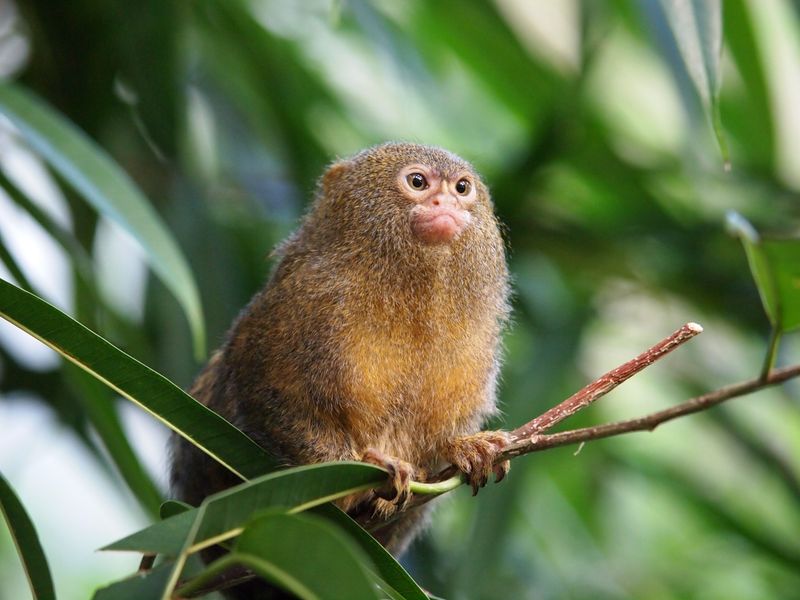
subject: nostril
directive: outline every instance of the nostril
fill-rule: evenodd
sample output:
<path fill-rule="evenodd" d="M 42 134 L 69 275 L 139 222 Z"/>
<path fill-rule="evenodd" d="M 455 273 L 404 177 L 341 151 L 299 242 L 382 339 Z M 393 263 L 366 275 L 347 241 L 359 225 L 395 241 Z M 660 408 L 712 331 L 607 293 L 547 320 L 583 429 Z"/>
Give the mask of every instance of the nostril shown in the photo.
<path fill-rule="evenodd" d="M 432 203 L 434 206 L 438 206 L 440 203 L 439 199 L 438 198 L 434 198 L 432 201 Z"/>

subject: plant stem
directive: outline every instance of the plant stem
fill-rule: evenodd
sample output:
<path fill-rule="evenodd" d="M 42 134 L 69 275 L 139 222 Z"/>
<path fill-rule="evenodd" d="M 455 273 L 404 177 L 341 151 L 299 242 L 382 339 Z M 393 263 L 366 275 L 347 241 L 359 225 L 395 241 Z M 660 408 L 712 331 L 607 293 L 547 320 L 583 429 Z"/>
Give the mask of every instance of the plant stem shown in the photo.
<path fill-rule="evenodd" d="M 767 352 L 761 373 L 761 380 L 766 381 L 770 372 L 773 370 L 776 359 L 778 348 L 782 333 L 777 327 L 773 327 L 771 334 Z"/>
<path fill-rule="evenodd" d="M 675 406 L 638 418 L 602 425 L 566 431 L 554 434 L 536 434 L 527 439 L 509 444 L 498 457 L 498 461 L 504 460 L 532 452 L 540 451 L 555 447 L 604 438 L 637 431 L 651 431 L 664 422 L 680 417 L 705 410 L 732 398 L 739 397 L 782 382 L 800 375 L 800 364 L 789 367 L 772 370 L 766 379 L 758 378 L 730 385 L 693 398 Z"/>
<path fill-rule="evenodd" d="M 632 360 L 605 374 L 566 400 L 512 432 L 512 441 L 497 456 L 494 464 L 526 454 L 565 445 L 581 443 L 637 431 L 651 431 L 664 422 L 705 410 L 733 398 L 745 395 L 788 380 L 800 376 L 800 364 L 778 369 L 768 369 L 765 374 L 757 378 L 732 384 L 690 399 L 678 405 L 638 418 L 551 434 L 541 433 L 557 423 L 589 405 L 641 370 L 702 331 L 702 327 L 693 323 L 688 323 L 674 333 Z M 464 480 L 451 466 L 430 478 L 429 482 L 411 482 L 411 489 L 414 495 L 405 510 L 416 508 L 428 502 L 440 494 L 448 492 L 462 484 Z M 398 517 L 399 513 L 387 521 L 373 516 L 365 516 L 357 521 L 367 530 L 376 530 L 386 526 Z M 772 357 L 780 334 L 774 334 L 769 356 Z"/>
<path fill-rule="evenodd" d="M 412 481 L 410 485 L 411 492 L 415 494 L 430 495 L 437 495 L 448 492 L 460 486 L 464 481 L 463 477 L 460 473 L 442 481 L 427 483 Z"/>
<path fill-rule="evenodd" d="M 605 374 L 546 412 L 511 432 L 512 439 L 517 441 L 548 430 L 558 423 L 579 411 L 606 394 L 631 377 L 703 331 L 700 325 L 691 322 L 684 325 L 672 334 L 633 359 Z"/>

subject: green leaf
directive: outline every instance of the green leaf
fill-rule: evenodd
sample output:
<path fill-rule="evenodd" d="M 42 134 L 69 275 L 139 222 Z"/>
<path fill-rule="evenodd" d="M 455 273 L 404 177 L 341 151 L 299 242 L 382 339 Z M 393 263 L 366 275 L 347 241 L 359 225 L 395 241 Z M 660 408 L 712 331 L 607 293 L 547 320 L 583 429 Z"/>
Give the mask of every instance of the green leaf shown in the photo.
<path fill-rule="evenodd" d="M 386 479 L 386 471 L 376 466 L 352 461 L 309 465 L 267 475 L 261 478 L 223 491 L 206 498 L 199 507 L 173 517 L 108 546 L 104 550 L 134 550 L 148 553 L 177 554 L 171 577 L 162 597 L 167 598 L 171 596 L 188 558 L 194 553 L 239 535 L 245 522 L 257 511 L 267 509 L 288 509 L 292 512 L 299 512 L 326 502 L 374 487 Z"/>
<path fill-rule="evenodd" d="M 153 514 L 157 514 L 162 495 L 151 478 L 143 468 L 128 440 L 121 425 L 115 404 L 110 391 L 78 368 L 62 370 L 64 377 L 101 440 L 116 468 L 144 509 Z M 82 282 L 94 302 L 101 302 L 95 286 L 92 260 L 72 234 L 57 223 L 0 171 L 0 186 L 17 205 L 26 212 L 61 245 L 71 259 L 76 277 Z M 10 269 L 11 273 L 23 289 L 34 292 L 34 288 L 20 278 L 14 270 Z M 99 459 L 105 462 L 106 457 L 96 452 Z M 3 255 L 2 241 L 0 241 L 0 260 Z"/>
<path fill-rule="evenodd" d="M 281 508 L 291 512 L 299 512 L 361 490 L 368 489 L 385 481 L 386 472 L 376 466 L 353 462 L 336 462 L 302 466 L 269 474 L 210 496 L 203 501 L 204 513 L 192 544 L 202 546 L 210 539 L 218 540 L 227 539 L 236 535 L 244 524 L 255 512 L 269 508 Z M 168 518 L 107 546 L 102 550 L 127 551 L 163 554 L 174 556 L 180 552 L 194 521 L 200 513 L 199 509 L 195 508 Z"/>
<path fill-rule="evenodd" d="M 374 579 L 375 584 L 377 587 L 383 594 L 382 598 L 386 598 L 388 600 L 404 600 L 404 597 L 396 590 L 392 588 L 386 582 L 375 576 Z M 430 600 L 430 597 L 426 597 L 426 600 Z"/>
<path fill-rule="evenodd" d="M 152 206 L 130 178 L 105 152 L 80 130 L 34 95 L 10 83 L 0 83 L 0 113 L 12 121 L 30 147 L 37 152 L 99 212 L 125 229 L 140 243 L 153 270 L 179 301 L 189 321 L 198 358 L 205 353 L 205 335 L 201 303 L 195 282 L 186 260 L 175 241 Z"/>
<path fill-rule="evenodd" d="M 193 507 L 187 503 L 176 500 L 166 500 L 161 504 L 159 513 L 162 520 L 192 510 Z"/>
<path fill-rule="evenodd" d="M 33 597 L 40 600 L 56 599 L 54 588 L 48 564 L 33 524 L 11 486 L 0 473 L 0 508 L 7 523 L 26 573 Z"/>
<path fill-rule="evenodd" d="M 184 102 L 181 53 L 182 47 L 180 43 L 185 32 L 181 18 L 184 14 L 183 7 L 178 3 L 159 0 L 145 0 L 137 5 L 138 9 L 134 15 L 124 11 L 108 11 L 115 18 L 105 26 L 115 32 L 114 44 L 119 50 L 120 62 L 114 65 L 120 70 L 117 76 L 129 89 L 132 99 L 123 95 L 135 116 L 145 138 L 158 157 L 165 155 L 170 159 L 174 159 L 181 131 L 181 109 Z"/>
<path fill-rule="evenodd" d="M 198 402 L 170 381 L 40 298 L 0 279 L 0 316 L 32 335 L 75 364 L 92 375 L 190 441 L 241 478 L 248 479 L 269 471 L 273 462 L 267 453 L 248 437 L 223 418 Z"/>
<path fill-rule="evenodd" d="M 689 75 L 704 103 L 710 105 L 718 94 L 720 79 L 720 60 L 722 45 L 722 25 L 721 18 L 722 12 L 720 0 L 660 0 L 674 35 Z"/>
<path fill-rule="evenodd" d="M 747 146 L 747 154 L 754 157 L 762 168 L 772 169 L 774 165 L 776 145 L 775 124 L 767 74 L 764 67 L 769 63 L 755 29 L 753 17 L 758 8 L 745 0 L 726 0 L 724 14 L 725 43 L 734 60 L 744 88 L 747 92 L 739 102 L 726 104 L 727 124 L 731 130 L 737 125 L 742 131 L 742 140 Z"/>
<path fill-rule="evenodd" d="M 158 488 L 144 468 L 129 441 L 123 428 L 117 411 L 116 400 L 108 388 L 82 370 L 70 365 L 71 368 L 65 369 L 64 374 L 68 382 L 74 386 L 80 404 L 96 431 L 114 464 L 132 492 L 144 509 L 152 515 L 158 515 L 162 497 Z"/>
<path fill-rule="evenodd" d="M 366 555 L 354 544 L 324 520 L 310 516 L 271 515 L 256 520 L 246 527 L 236 546 L 236 553 L 248 554 L 267 561 L 299 580 L 318 597 L 329 599 L 377 598 L 377 594 L 365 566 L 368 562 Z"/>
<path fill-rule="evenodd" d="M 780 332 L 786 332 L 800 327 L 800 239 L 787 239 L 765 238 L 759 235 L 752 226 L 740 215 L 731 212 L 727 218 L 728 229 L 740 238 L 745 248 L 751 272 L 757 285 L 764 309 L 774 329 Z"/>
<path fill-rule="evenodd" d="M 296 180 L 304 188 L 318 177 L 320 168 L 329 158 L 316 136 L 310 133 L 304 116 L 322 106 L 335 104 L 335 98 L 298 56 L 295 45 L 282 37 L 271 33 L 257 21 L 249 4 L 240 0 L 211 0 L 202 4 L 201 10 L 195 11 L 199 22 L 209 28 L 204 37 L 208 46 L 206 60 L 212 66 L 221 89 L 231 89 L 230 98 L 246 115 L 255 133 L 260 134 L 267 147 L 279 145 Z"/>
<path fill-rule="evenodd" d="M 344 512 L 332 504 L 324 504 L 314 508 L 311 512 L 332 521 L 347 533 L 371 559 L 380 577 L 405 599 L 410 600 L 428 600 L 428 596 L 394 557 L 373 537 Z"/>
<path fill-rule="evenodd" d="M 93 266 L 91 258 L 81 244 L 75 239 L 73 235 L 58 224 L 54 220 L 49 214 L 32 201 L 0 170 L 0 186 L 12 200 L 46 231 L 65 251 L 69 256 L 75 268 L 76 273 L 90 289 L 93 297 L 98 297 L 95 287 Z M 32 290 L 31 286 L 21 285 L 25 289 Z"/>
<path fill-rule="evenodd" d="M 323 519 L 309 515 L 283 515 L 270 514 L 255 519 L 247 525 L 239 538 L 234 551 L 211 565 L 196 579 L 178 591 L 181 596 L 233 565 L 238 564 L 247 567 L 268 581 L 294 594 L 304 600 L 340 600 L 380 598 L 368 569 L 369 559 L 358 546 Z"/>
<path fill-rule="evenodd" d="M 363 490 L 369 489 L 385 482 L 387 475 L 385 470 L 375 466 L 357 462 L 333 462 L 303 466 L 262 477 L 258 486 L 256 482 L 244 484 L 216 494 L 205 501 L 206 507 L 206 516 L 199 528 L 195 543 L 220 535 L 242 523 L 241 515 L 248 515 L 263 507 L 284 507 L 294 512 L 300 512 L 309 508 Z"/>
<path fill-rule="evenodd" d="M 133 551 L 148 554 L 161 554 L 174 556 L 179 553 L 196 517 L 197 509 L 193 509 L 170 516 L 120 540 L 101 548 L 105 551 Z"/>
<path fill-rule="evenodd" d="M 428 61 L 432 64 L 442 61 L 442 47 L 458 56 L 466 67 L 478 77 L 487 89 L 518 115 L 537 123 L 537 117 L 555 93 L 557 80 L 549 70 L 534 59 L 502 16 L 494 2 L 460 2 L 456 0 L 441 1 L 416 5 L 415 24 L 408 32 L 417 48 L 428 57 Z M 473 43 L 479 36 L 481 44 Z"/>
<path fill-rule="evenodd" d="M 675 497 L 676 501 L 695 509 L 698 518 L 703 517 L 707 519 L 707 527 L 711 530 L 718 528 L 727 536 L 737 536 L 749 545 L 754 558 L 761 554 L 764 560 L 776 565 L 783 563 L 796 574 L 800 568 L 800 549 L 794 536 L 782 535 L 778 537 L 759 521 L 745 518 L 735 503 L 722 503 L 709 482 L 700 480 L 666 461 L 654 460 L 644 461 L 612 450 L 607 453 L 612 461 L 632 473 L 636 473 L 648 479 Z"/>
<path fill-rule="evenodd" d="M 0 261 L 7 269 L 10 274 L 18 283 L 21 288 L 28 290 L 33 290 L 33 287 L 13 255 L 8 249 L 5 243 L 2 233 L 0 231 Z"/>
<path fill-rule="evenodd" d="M 719 105 L 719 94 L 721 78 L 720 62 L 722 50 L 722 8 L 720 0 L 659 0 L 665 16 L 674 37 L 685 68 L 706 110 L 719 146 L 726 168 L 729 163 L 729 152 L 720 120 Z"/>
<path fill-rule="evenodd" d="M 93 600 L 138 600 L 158 598 L 168 580 L 171 570 L 171 564 L 162 564 L 149 571 L 137 573 L 130 577 L 97 590 L 93 596 Z"/>
<path fill-rule="evenodd" d="M 760 273 L 759 278 L 763 280 L 771 279 L 769 284 L 774 290 L 774 305 L 772 309 L 779 327 L 784 332 L 794 330 L 800 327 L 800 239 L 763 239 L 761 245 L 761 250 L 764 257 L 762 263 L 764 272 Z"/>

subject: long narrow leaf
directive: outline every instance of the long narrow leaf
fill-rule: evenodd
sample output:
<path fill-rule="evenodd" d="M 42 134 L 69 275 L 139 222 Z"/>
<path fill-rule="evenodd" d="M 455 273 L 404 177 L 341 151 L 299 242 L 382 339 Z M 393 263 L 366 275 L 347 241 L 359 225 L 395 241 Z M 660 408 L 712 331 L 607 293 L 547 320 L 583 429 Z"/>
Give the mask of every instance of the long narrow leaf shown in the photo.
<path fill-rule="evenodd" d="M 731 127 L 735 125 L 741 128 L 744 135 L 742 141 L 747 144 L 748 151 L 762 168 L 772 169 L 774 165 L 776 146 L 775 116 L 773 113 L 771 92 L 765 67 L 768 62 L 765 56 L 763 40 L 759 38 L 755 29 L 753 16 L 760 10 L 758 6 L 744 0 L 725 0 L 723 16 L 726 46 L 735 61 L 743 86 L 748 92 L 742 99 L 742 103 L 731 106 L 731 111 L 743 111 L 731 115 L 728 122 Z"/>
<path fill-rule="evenodd" d="M 29 290 L 33 290 L 33 287 L 13 255 L 8 249 L 2 234 L 0 231 L 0 261 L 7 269 L 11 275 L 23 289 Z"/>
<path fill-rule="evenodd" d="M 33 596 L 38 600 L 54 600 L 56 596 L 49 567 L 37 534 L 33 525 L 22 504 L 5 478 L 0 473 L 0 507 L 13 538 L 26 573 Z"/>
<path fill-rule="evenodd" d="M 205 513 L 192 543 L 199 545 L 210 539 L 226 539 L 232 537 L 255 512 L 270 508 L 282 508 L 289 512 L 298 512 L 375 485 L 385 481 L 386 472 L 378 467 L 361 463 L 337 462 L 303 466 L 269 474 L 211 496 L 204 501 Z M 103 550 L 128 551 L 164 554 L 173 556 L 179 553 L 199 511 L 195 508 L 165 519 L 103 548 Z"/>
<path fill-rule="evenodd" d="M 171 570 L 169 564 L 162 564 L 149 571 L 138 573 L 130 577 L 97 590 L 93 596 L 93 600 L 139 600 L 157 598 L 167 581 Z"/>
<path fill-rule="evenodd" d="M 199 403 L 170 381 L 40 298 L 0 279 L 0 316 L 32 335 L 72 362 L 92 375 L 190 441 L 244 480 L 270 471 L 273 462 L 268 454 L 243 433 L 220 416 Z"/>
<path fill-rule="evenodd" d="M 329 519 L 345 531 L 361 548 L 369 556 L 381 578 L 406 600 L 428 600 L 428 596 L 394 557 L 373 537 L 345 513 L 332 504 L 324 504 L 314 508 L 311 512 Z"/>
<path fill-rule="evenodd" d="M 722 157 L 727 167 L 729 160 L 729 153 L 720 118 L 719 107 L 719 94 L 721 78 L 722 26 L 722 6 L 720 0 L 659 0 L 662 10 L 677 45 L 683 64 L 706 110 L 719 146 Z M 650 9 L 656 19 L 661 18 L 662 12 Z M 670 66 L 675 67 L 674 62 L 670 61 Z"/>
<path fill-rule="evenodd" d="M 197 515 L 197 509 L 192 509 L 168 517 L 145 528 L 100 549 L 106 551 L 130 551 L 148 554 L 159 554 L 174 556 L 179 553 Z"/>
<path fill-rule="evenodd" d="M 800 280 L 800 238 L 770 238 L 759 235 L 750 223 L 737 213 L 732 212 L 727 215 L 727 228 L 741 239 L 746 253 L 751 272 L 758 289 L 764 309 L 774 329 L 779 332 L 786 332 L 800 328 L 800 288 L 797 284 Z"/>
<path fill-rule="evenodd" d="M 378 598 L 366 568 L 369 563 L 367 556 L 354 544 L 324 520 L 310 515 L 268 515 L 249 524 L 237 542 L 236 552 L 247 554 L 268 561 L 284 571 L 291 574 L 320 598 L 345 600 L 357 598 Z"/>
<path fill-rule="evenodd" d="M 362 550 L 323 519 L 309 515 L 294 515 L 271 514 L 255 519 L 246 526 L 233 552 L 212 565 L 194 581 L 179 591 L 180 596 L 211 579 L 224 569 L 235 564 L 245 566 L 272 583 L 291 592 L 303 600 L 329 599 L 340 600 L 379 598 L 369 572 L 369 559 Z"/>
<path fill-rule="evenodd" d="M 385 479 L 385 471 L 372 465 L 345 462 L 319 465 L 310 465 L 293 469 L 288 476 L 285 472 L 268 475 L 259 481 L 246 484 L 216 494 L 208 498 L 196 509 L 193 522 L 176 558 L 171 575 L 162 595 L 162 600 L 171 598 L 186 563 L 194 553 L 229 539 L 240 534 L 242 519 L 265 507 L 272 509 L 291 508 L 291 512 L 300 512 L 312 506 L 374 487 Z M 309 499 L 291 507 L 287 500 L 297 494 L 306 495 Z"/>
<path fill-rule="evenodd" d="M 83 371 L 70 365 L 71 369 L 65 369 L 65 377 L 70 384 L 75 387 L 79 401 L 106 449 L 111 459 L 131 491 L 145 510 L 154 516 L 159 514 L 159 510 L 162 500 L 161 493 L 151 477 L 146 471 L 124 432 L 112 392 L 98 381 Z"/>
<path fill-rule="evenodd" d="M 720 76 L 720 58 L 722 42 L 721 4 L 719 0 L 660 0 L 674 35 L 687 70 L 703 102 L 709 105 L 714 102 L 719 90 Z"/>
<path fill-rule="evenodd" d="M 0 187 L 10 198 L 48 233 L 65 251 L 69 256 L 78 274 L 91 289 L 93 295 L 97 295 L 95 288 L 93 266 L 90 256 L 77 240 L 48 214 L 34 202 L 24 193 L 0 170 Z"/>
<path fill-rule="evenodd" d="M 124 228 L 140 243 L 153 270 L 179 301 L 188 319 L 192 332 L 197 356 L 204 354 L 205 338 L 202 310 L 197 287 L 186 260 L 175 241 L 152 206 L 126 173 L 98 146 L 81 131 L 35 96 L 19 87 L 9 83 L 1 83 L 0 88 L 0 112 L 13 122 L 29 145 L 37 152 L 98 211 Z"/>
<path fill-rule="evenodd" d="M 192 509 L 193 507 L 187 503 L 177 500 L 166 500 L 161 504 L 159 512 L 162 520 L 181 514 Z"/>
<path fill-rule="evenodd" d="M 143 507 L 152 514 L 157 514 L 161 499 L 158 489 L 141 465 L 124 433 L 109 390 L 77 368 L 63 370 L 63 374 L 69 386 L 76 389 L 76 396 L 119 472 Z M 95 287 L 93 268 L 90 257 L 70 232 L 59 225 L 0 171 L 0 188 L 32 218 L 65 250 L 71 259 L 76 277 L 83 283 L 93 299 L 100 300 Z M 34 288 L 19 277 L 13 269 L 9 269 L 22 288 L 34 292 Z M 0 258 L 4 263 L 2 242 L 0 240 Z"/>

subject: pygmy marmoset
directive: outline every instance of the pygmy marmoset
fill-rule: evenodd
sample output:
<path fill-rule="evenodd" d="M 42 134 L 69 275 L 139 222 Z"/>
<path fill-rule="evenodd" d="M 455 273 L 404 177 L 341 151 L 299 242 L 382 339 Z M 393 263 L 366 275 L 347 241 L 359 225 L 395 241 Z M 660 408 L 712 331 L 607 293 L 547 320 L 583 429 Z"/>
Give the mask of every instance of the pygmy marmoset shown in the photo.
<path fill-rule="evenodd" d="M 369 511 L 388 518 L 406 496 L 409 479 L 421 479 L 452 463 L 467 475 L 474 490 L 485 484 L 493 470 L 498 481 L 508 469 L 508 462 L 492 466 L 507 438 L 503 432 L 480 432 L 481 424 L 496 411 L 496 386 L 500 362 L 500 335 L 509 314 L 509 287 L 504 245 L 487 189 L 469 163 L 444 150 L 408 143 L 389 143 L 362 151 L 352 158 L 334 163 L 321 178 L 314 202 L 298 230 L 277 248 L 278 262 L 266 286 L 257 293 L 235 321 L 222 347 L 213 355 L 190 389 L 195 398 L 231 421 L 286 466 L 337 460 L 365 460 L 388 468 L 395 497 L 385 500 L 372 491 L 343 500 L 339 505 L 355 516 Z M 206 496 L 240 481 L 183 439 L 174 440 L 171 482 L 178 497 L 196 505 Z M 408 511 L 375 535 L 389 550 L 400 554 L 415 533 L 427 506 Z"/>

